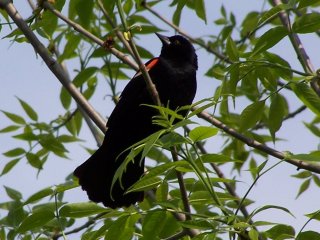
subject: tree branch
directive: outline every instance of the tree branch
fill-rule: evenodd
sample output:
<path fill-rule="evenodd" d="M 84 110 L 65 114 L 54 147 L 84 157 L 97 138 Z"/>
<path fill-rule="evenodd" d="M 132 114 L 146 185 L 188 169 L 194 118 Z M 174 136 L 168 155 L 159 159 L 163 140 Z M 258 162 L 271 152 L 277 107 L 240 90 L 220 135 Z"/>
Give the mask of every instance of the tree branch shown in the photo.
<path fill-rule="evenodd" d="M 228 127 L 228 126 L 221 122 L 205 111 L 203 111 L 199 113 L 198 112 L 197 116 L 205 120 L 230 135 L 243 142 L 249 146 L 266 153 L 269 155 L 274 156 L 274 157 L 282 160 L 295 166 L 299 169 L 305 169 L 315 173 L 319 173 L 320 175 L 320 165 L 316 164 L 310 163 L 296 159 L 292 159 L 288 157 L 285 153 L 278 151 L 263 144 L 253 139 L 247 137 L 241 134 L 234 129 Z M 193 107 L 195 108 L 192 108 L 193 111 L 197 110 L 197 108 Z"/>
<path fill-rule="evenodd" d="M 134 42 L 134 40 L 132 36 L 131 37 L 131 32 L 128 28 L 125 17 L 124 16 L 124 12 L 122 8 L 121 1 L 122 0 L 117 0 L 117 5 L 121 21 L 123 26 L 125 30 L 125 32 L 130 33 L 130 36 L 128 40 L 131 48 L 133 52 L 135 59 L 144 78 L 148 91 L 150 94 L 153 100 L 154 104 L 161 106 L 161 103 L 159 95 L 155 85 L 152 80 L 148 73 L 147 69 L 145 65 L 142 61 L 139 53 Z"/>
<path fill-rule="evenodd" d="M 102 0 L 97 0 L 97 3 L 104 16 L 106 19 L 106 20 L 111 26 L 114 29 L 117 36 L 129 52 L 131 56 L 134 56 L 133 52 L 130 46 L 124 37 L 121 31 L 118 30 L 116 25 L 112 20 L 110 16 L 104 7 L 102 2 L 100 1 Z"/>
<path fill-rule="evenodd" d="M 90 117 L 95 123 L 103 132 L 106 130 L 105 121 L 94 109 L 87 100 L 73 84 L 69 81 L 67 75 L 59 63 L 52 57 L 47 49 L 39 40 L 23 19 L 22 17 L 14 6 L 10 1 L 2 0 L 0 2 L 0 8 L 3 8 L 13 20 L 29 41 L 31 43 L 35 50 L 42 58 L 48 67 L 54 74 L 57 78 L 70 94 L 83 109 L 87 112 Z"/>
<path fill-rule="evenodd" d="M 83 28 L 83 27 L 67 18 L 57 10 L 49 3 L 46 0 L 43 4 L 43 8 L 44 7 L 50 11 L 59 18 L 72 27 L 78 32 L 82 34 L 86 37 L 92 41 L 105 48 L 105 42 Z M 112 47 L 108 47 L 107 50 L 123 62 L 127 64 L 135 70 L 138 72 L 139 68 L 136 63 L 131 60 L 128 56 L 116 49 Z"/>
<path fill-rule="evenodd" d="M 287 29 L 289 33 L 289 38 L 292 44 L 300 62 L 306 73 L 312 75 L 315 71 L 310 59 L 298 35 L 292 31 L 290 20 L 288 15 L 285 11 L 281 11 L 278 15 L 282 23 Z M 310 84 L 313 89 L 320 98 L 320 87 L 319 78 L 315 77 L 311 80 Z M 276 6 L 282 4 L 282 0 L 272 0 L 273 4 Z"/>
<path fill-rule="evenodd" d="M 284 116 L 283 121 L 285 121 L 295 117 L 297 115 L 304 111 L 304 110 L 308 108 L 304 105 L 303 105 L 294 111 L 290 113 L 285 117 Z M 255 130 L 256 130 L 266 127 L 266 124 L 264 123 L 260 123 L 258 124 L 254 127 L 252 128 Z"/>
<path fill-rule="evenodd" d="M 138 63 L 138 65 L 128 58 L 129 57 L 116 49 L 112 47 L 108 47 L 107 49 L 114 55 L 122 61 L 137 71 L 140 69 L 143 75 L 146 82 L 147 87 L 156 105 L 161 105 L 158 93 L 150 77 L 144 64 L 141 59 L 133 41 L 133 39 L 129 40 L 130 47 Z M 58 11 L 54 9 L 52 5 L 46 1 L 43 4 L 44 7 L 49 10 L 59 18 L 71 26 L 77 31 L 96 43 L 101 46 L 104 47 L 104 42 L 100 39 L 94 35 L 83 28 L 83 27 L 67 18 Z"/>

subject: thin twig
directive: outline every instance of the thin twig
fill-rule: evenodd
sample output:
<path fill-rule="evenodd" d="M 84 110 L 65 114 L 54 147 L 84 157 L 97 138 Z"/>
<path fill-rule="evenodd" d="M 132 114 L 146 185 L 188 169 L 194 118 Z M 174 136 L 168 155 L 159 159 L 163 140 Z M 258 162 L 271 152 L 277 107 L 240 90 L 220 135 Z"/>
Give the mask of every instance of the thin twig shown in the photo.
<path fill-rule="evenodd" d="M 253 139 L 249 138 L 244 135 L 241 134 L 234 129 L 229 127 L 205 111 L 203 111 L 199 113 L 198 112 L 197 116 L 203 119 L 212 124 L 218 128 L 222 130 L 228 134 L 243 142 L 249 146 L 266 153 L 269 155 L 274 156 L 274 157 L 285 161 L 297 167 L 297 169 L 303 169 L 308 170 L 315 173 L 319 173 L 320 175 L 320 165 L 307 162 L 296 159 L 292 159 L 284 153 L 267 146 Z M 195 111 L 197 108 L 194 107 L 192 110 Z"/>
<path fill-rule="evenodd" d="M 102 216 L 106 214 L 107 213 L 101 213 L 97 215 L 93 218 L 88 220 L 87 222 L 80 226 L 64 233 L 64 235 L 69 235 L 80 232 L 81 231 L 96 223 L 96 219 L 97 220 L 102 217 Z M 58 240 L 61 236 L 62 238 L 63 234 L 59 234 L 61 233 L 57 234 L 53 236 L 52 237 L 53 240 Z"/>
<path fill-rule="evenodd" d="M 30 6 L 33 11 L 36 10 L 37 6 L 36 5 L 32 0 L 28 0 L 28 2 Z"/>
<path fill-rule="evenodd" d="M 44 7 L 49 10 L 55 15 L 62 20 L 72 27 L 78 32 L 82 34 L 89 39 L 102 47 L 104 47 L 104 41 L 103 41 L 94 35 L 83 28 L 83 27 L 76 23 L 72 21 L 68 18 L 66 17 L 57 10 L 49 3 L 46 0 L 43 4 Z M 137 71 L 139 68 L 135 62 L 133 61 L 126 55 L 120 51 L 112 47 L 108 47 L 107 50 L 119 59 Z"/>
<path fill-rule="evenodd" d="M 105 121 L 94 109 L 87 100 L 80 92 L 73 83 L 70 82 L 67 75 L 59 63 L 52 57 L 47 49 L 39 40 L 23 19 L 22 17 L 14 6 L 12 2 L 8 1 L 1 0 L 0 3 L 0 8 L 3 8 L 13 20 L 21 31 L 22 31 L 34 48 L 36 52 L 40 55 L 48 67 L 54 74 L 57 78 L 70 94 L 76 101 L 88 114 L 95 122 L 100 129 L 104 132 L 106 130 Z"/>
<path fill-rule="evenodd" d="M 179 187 L 183 204 L 184 206 L 184 211 L 189 214 L 186 214 L 186 220 L 191 220 L 191 210 L 188 198 L 187 191 L 185 186 L 183 177 L 182 173 L 176 170 L 177 180 L 178 178 Z M 174 146 L 171 150 L 171 154 L 174 162 L 178 162 L 177 150 Z"/>
<path fill-rule="evenodd" d="M 161 103 L 159 95 L 155 85 L 152 80 L 149 74 L 145 65 L 142 61 L 133 38 L 132 39 L 132 35 L 129 39 L 129 44 L 133 52 L 135 59 L 144 78 L 148 91 L 150 94 L 155 105 L 161 106 Z M 117 5 L 121 21 L 125 31 L 131 34 L 131 32 L 128 28 L 123 9 L 122 10 L 121 0 L 117 0 Z"/>
<path fill-rule="evenodd" d="M 117 36 L 122 43 L 129 52 L 131 56 L 134 56 L 133 52 L 130 46 L 124 37 L 121 31 L 118 30 L 116 24 L 115 24 L 105 8 L 104 7 L 102 2 L 100 1 L 102 0 L 97 0 L 98 5 L 103 14 L 106 19 L 106 20 L 114 30 Z"/>
<path fill-rule="evenodd" d="M 308 108 L 304 105 L 300 107 L 294 111 L 290 113 L 285 117 L 284 116 L 283 121 L 285 121 L 295 117 L 297 115 L 304 111 L 304 110 Z M 252 128 L 255 130 L 256 130 L 266 127 L 266 124 L 264 123 L 260 123 L 258 124 L 254 127 Z"/>
<path fill-rule="evenodd" d="M 77 105 L 77 109 L 68 118 L 67 120 L 69 121 L 77 112 L 78 109 L 81 113 L 96 141 L 98 146 L 99 146 L 102 144 L 102 140 L 99 134 L 98 130 L 93 124 L 91 119 L 88 115 L 86 111 L 78 104 Z M 67 68 L 63 60 L 60 64 L 61 66 L 65 72 L 66 73 L 67 81 L 71 82 L 70 76 Z M 55 45 L 54 48 L 53 46 L 54 52 L 58 59 L 60 57 L 60 53 L 56 47 Z M 62 124 L 65 125 L 65 124 L 66 123 Z M 58 127 L 60 127 L 59 125 Z M 57 128 L 56 126 L 55 128 Z"/>
<path fill-rule="evenodd" d="M 238 199 L 241 199 L 235 191 L 234 187 L 229 184 L 230 183 L 225 182 L 223 183 L 227 190 L 230 194 Z M 211 166 L 214 170 L 219 178 L 225 178 L 225 177 L 223 173 L 217 165 L 213 163 L 210 163 Z M 240 210 L 245 218 L 248 218 L 249 214 L 245 206 L 241 206 Z M 207 152 L 206 150 L 200 142 L 197 142 L 197 146 L 201 152 L 203 154 L 207 154 Z M 237 204 L 241 202 L 238 200 L 234 200 L 238 203 Z"/>
<path fill-rule="evenodd" d="M 209 46 L 205 44 L 205 43 L 194 38 L 177 26 L 165 18 L 148 5 L 146 0 L 145 0 L 141 2 L 141 6 L 142 6 L 148 10 L 151 13 L 165 23 L 171 27 L 176 31 L 187 38 L 192 42 L 202 47 L 207 51 L 213 54 L 221 60 L 231 64 L 232 63 L 233 63 L 228 57 L 220 53 L 213 49 Z"/>
<path fill-rule="evenodd" d="M 292 31 L 291 25 L 290 23 L 290 19 L 286 11 L 282 11 L 278 14 L 282 23 L 287 29 L 289 33 L 289 38 L 301 64 L 307 74 L 312 75 L 315 71 L 310 59 L 298 35 Z M 311 87 L 320 98 L 320 84 L 318 78 L 319 77 L 314 77 L 310 83 Z M 282 4 L 282 0 L 272 0 L 273 4 L 276 6 Z"/>

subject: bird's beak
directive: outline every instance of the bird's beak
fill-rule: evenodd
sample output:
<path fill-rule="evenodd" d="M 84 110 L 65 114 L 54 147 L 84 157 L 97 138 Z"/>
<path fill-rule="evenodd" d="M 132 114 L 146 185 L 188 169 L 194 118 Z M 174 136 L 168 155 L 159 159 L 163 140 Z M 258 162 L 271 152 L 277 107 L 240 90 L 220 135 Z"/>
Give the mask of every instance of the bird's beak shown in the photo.
<path fill-rule="evenodd" d="M 161 41 L 163 45 L 170 45 L 171 41 L 170 43 L 169 37 L 162 35 L 158 33 L 155 33 L 157 36 Z"/>

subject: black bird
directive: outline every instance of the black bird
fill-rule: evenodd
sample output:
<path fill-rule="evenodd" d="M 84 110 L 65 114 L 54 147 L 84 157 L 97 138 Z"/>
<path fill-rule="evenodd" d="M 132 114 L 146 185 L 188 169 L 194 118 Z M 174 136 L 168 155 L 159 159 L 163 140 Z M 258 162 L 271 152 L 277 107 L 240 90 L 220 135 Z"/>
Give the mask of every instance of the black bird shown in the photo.
<path fill-rule="evenodd" d="M 107 207 L 114 208 L 128 206 L 144 199 L 144 192 L 138 192 L 126 193 L 127 189 L 140 179 L 144 172 L 144 159 L 140 162 L 141 155 L 136 157 L 134 162 L 129 163 L 126 170 L 122 176 L 122 188 L 117 180 L 112 188 L 112 194 L 110 193 L 113 177 L 118 168 L 125 159 L 129 152 L 124 150 L 155 132 L 161 129 L 159 125 L 152 124 L 152 117 L 157 115 L 158 111 L 142 104 L 154 104 L 151 96 L 147 89 L 145 81 L 141 73 L 139 71 L 127 85 L 124 89 L 116 106 L 110 116 L 107 123 L 108 130 L 106 131 L 104 140 L 102 146 L 85 162 L 74 170 L 74 175 L 79 179 L 79 183 L 87 193 L 89 199 L 95 202 L 101 202 Z M 168 37 L 158 34 L 156 34 L 162 42 L 162 49 L 159 57 L 151 59 L 146 63 L 146 67 L 151 78 L 159 94 L 161 103 L 165 106 L 169 106 L 170 109 L 175 110 L 179 107 L 191 104 L 195 96 L 197 85 L 196 81 L 197 57 L 195 50 L 191 43 L 185 38 L 179 35 Z"/>

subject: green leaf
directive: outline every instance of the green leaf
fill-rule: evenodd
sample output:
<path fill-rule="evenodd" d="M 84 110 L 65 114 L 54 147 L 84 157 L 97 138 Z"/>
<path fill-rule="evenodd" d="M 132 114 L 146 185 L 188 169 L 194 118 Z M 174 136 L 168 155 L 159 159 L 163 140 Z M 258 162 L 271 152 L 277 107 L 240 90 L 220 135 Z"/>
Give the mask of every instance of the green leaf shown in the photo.
<path fill-rule="evenodd" d="M 39 156 L 33 153 L 30 152 L 26 154 L 26 157 L 28 161 L 31 166 L 38 169 L 42 169 L 42 166 L 43 164 L 40 159 Z"/>
<path fill-rule="evenodd" d="M 260 226 L 275 225 L 276 225 L 276 223 L 264 221 L 256 221 L 252 224 L 255 226 L 259 227 Z"/>
<path fill-rule="evenodd" d="M 6 234 L 5 229 L 3 226 L 0 230 L 0 239 L 1 239 L 5 240 L 6 238 Z M 1 32 L 1 28 L 0 26 L 0 30 Z"/>
<path fill-rule="evenodd" d="M 4 187 L 6 192 L 9 197 L 14 200 L 18 200 L 22 199 L 22 194 L 18 191 L 9 187 L 5 186 Z"/>
<path fill-rule="evenodd" d="M 18 159 L 14 159 L 10 161 L 4 166 L 2 171 L 0 175 L 0 176 L 4 175 L 10 171 L 20 160 L 20 158 L 16 158 Z"/>
<path fill-rule="evenodd" d="M 82 140 L 74 136 L 70 135 L 67 135 L 63 134 L 65 135 L 61 135 L 56 139 L 60 142 L 64 142 L 66 143 L 75 142 L 82 141 Z"/>
<path fill-rule="evenodd" d="M 258 240 L 259 239 L 259 235 L 258 231 L 252 228 L 249 232 L 248 234 L 250 239 L 251 240 Z"/>
<path fill-rule="evenodd" d="M 74 79 L 73 82 L 75 86 L 79 87 L 81 86 L 89 79 L 98 71 L 98 68 L 94 67 L 89 67 L 87 68 L 86 68 L 80 72 L 78 74 Z"/>
<path fill-rule="evenodd" d="M 252 57 L 274 46 L 288 34 L 287 30 L 282 26 L 278 26 L 271 29 L 264 33 L 258 40 L 252 53 L 251 57 Z"/>
<path fill-rule="evenodd" d="M 289 8 L 289 6 L 285 4 L 280 4 L 273 7 L 267 11 L 263 13 L 262 17 L 259 19 L 258 26 L 260 26 L 262 25 L 266 22 L 270 20 L 277 15 L 280 11 L 285 10 Z"/>
<path fill-rule="evenodd" d="M 65 35 L 67 40 L 64 50 L 60 57 L 59 55 L 58 61 L 61 62 L 66 59 L 68 59 L 72 58 L 76 56 L 75 50 L 79 47 L 81 39 L 79 35 L 77 35 L 72 32 L 69 34 Z"/>
<path fill-rule="evenodd" d="M 182 227 L 192 229 L 209 230 L 214 228 L 214 225 L 212 224 L 208 221 L 202 219 L 196 220 L 188 220 L 179 222 L 179 223 Z"/>
<path fill-rule="evenodd" d="M 79 17 L 81 25 L 85 28 L 88 28 L 91 21 L 92 21 L 94 2 L 92 1 L 78 1 L 78 2 L 75 7 L 77 11 L 77 13 Z"/>
<path fill-rule="evenodd" d="M 233 159 L 230 157 L 225 155 L 219 154 L 203 154 L 201 157 L 202 162 L 205 163 L 221 163 L 234 162 L 238 162 L 237 160 Z M 199 159 L 195 160 L 198 161 L 198 160 Z"/>
<path fill-rule="evenodd" d="M 11 125 L 9 126 L 8 126 L 0 130 L 0 133 L 6 133 L 10 132 L 15 131 L 21 127 L 22 126 Z"/>
<path fill-rule="evenodd" d="M 133 8 L 133 0 L 127 0 L 129 1 L 125 1 L 123 5 L 123 9 L 127 16 L 128 15 L 129 15 L 130 12 Z"/>
<path fill-rule="evenodd" d="M 237 222 L 233 224 L 234 229 L 235 228 L 246 229 L 250 227 L 251 225 L 245 222 Z"/>
<path fill-rule="evenodd" d="M 248 129 L 254 126 L 262 117 L 264 111 L 265 101 L 258 101 L 251 104 L 244 109 L 240 115 L 240 130 L 243 131 Z"/>
<path fill-rule="evenodd" d="M 315 184 L 319 187 L 320 187 L 320 179 L 317 175 L 313 175 L 312 178 Z"/>
<path fill-rule="evenodd" d="M 69 181 L 67 182 L 66 182 L 62 184 L 57 185 L 55 189 L 55 192 L 58 193 L 62 193 L 68 190 L 75 188 L 79 186 L 79 184 L 74 181 Z"/>
<path fill-rule="evenodd" d="M 27 132 L 20 134 L 12 136 L 15 138 L 27 141 L 33 141 L 38 140 L 38 136 L 35 135 L 31 132 Z"/>
<path fill-rule="evenodd" d="M 111 240 L 116 239 L 127 240 L 131 240 L 135 229 L 134 227 L 136 223 L 140 218 L 140 214 L 133 214 L 131 215 L 127 215 L 119 217 L 118 219 L 114 221 L 108 230 L 105 236 L 105 239 Z M 121 229 L 121 231 L 118 230 Z"/>
<path fill-rule="evenodd" d="M 56 138 L 51 134 L 42 134 L 41 136 L 40 134 L 40 139 L 39 141 L 42 147 L 48 150 L 53 152 L 59 156 L 63 153 L 67 151 L 61 142 L 59 142 L 57 138 Z"/>
<path fill-rule="evenodd" d="M 281 238 L 282 235 L 292 236 L 289 238 L 294 238 L 295 232 L 292 226 L 285 225 L 281 224 L 278 224 L 273 227 L 265 232 L 267 236 L 268 237 L 272 239 L 284 239 L 286 238 Z"/>
<path fill-rule="evenodd" d="M 299 2 L 298 9 L 304 8 L 309 6 L 316 5 L 316 6 L 320 4 L 319 3 L 320 1 L 318 0 L 300 0 Z"/>
<path fill-rule="evenodd" d="M 238 61 L 239 59 L 239 55 L 237 47 L 235 43 L 231 37 L 230 35 L 227 39 L 226 46 L 226 52 L 228 56 L 231 61 Z"/>
<path fill-rule="evenodd" d="M 294 216 L 287 208 L 279 206 L 273 205 L 266 205 L 264 206 L 259 208 L 253 211 L 253 213 L 249 216 L 252 217 L 257 214 L 263 211 L 270 209 L 276 209 L 281 210 L 288 213 L 289 214 L 294 217 Z"/>
<path fill-rule="evenodd" d="M 36 28 L 40 26 L 38 25 L 42 26 L 42 27 L 44 31 L 50 38 L 52 37 L 54 32 L 55 32 L 58 25 L 58 17 L 50 11 L 44 11 L 41 18 L 38 19 L 40 19 L 39 24 L 36 24 Z"/>
<path fill-rule="evenodd" d="M 320 221 L 320 210 L 317 210 L 317 211 L 304 215 L 311 219 L 316 219 L 314 220 Z"/>
<path fill-rule="evenodd" d="M 168 196 L 168 192 L 169 188 L 168 186 L 168 182 L 164 180 L 156 190 L 156 199 L 158 202 L 162 202 L 167 200 Z"/>
<path fill-rule="evenodd" d="M 219 80 L 224 80 L 225 78 L 225 76 L 226 72 L 224 67 L 218 64 L 216 64 L 212 66 L 205 74 L 205 75 L 209 77 L 213 77 Z"/>
<path fill-rule="evenodd" d="M 59 215 L 63 217 L 80 218 L 90 216 L 101 213 L 106 212 L 108 210 L 100 206 L 95 203 L 89 202 L 85 202 L 83 203 L 72 203 L 64 205 L 59 211 Z"/>
<path fill-rule="evenodd" d="M 79 135 L 82 125 L 83 119 L 83 117 L 80 111 L 77 111 L 73 119 L 74 121 L 75 126 L 76 130 L 76 134 Z"/>
<path fill-rule="evenodd" d="M 305 123 L 304 121 L 304 124 L 315 136 L 320 137 L 320 128 L 318 128 L 315 124 L 309 123 Z"/>
<path fill-rule="evenodd" d="M 273 64 L 269 65 L 268 64 L 268 68 L 272 69 L 276 76 L 288 80 L 292 80 L 293 74 L 292 70 L 291 72 L 291 67 L 289 63 L 278 55 L 268 52 L 264 52 L 264 58 L 269 62 Z"/>
<path fill-rule="evenodd" d="M 309 13 L 301 15 L 293 24 L 292 29 L 295 33 L 310 33 L 318 31 L 320 28 L 320 14 L 317 12 L 311 12 L 313 13 Z"/>
<path fill-rule="evenodd" d="M 63 107 L 67 110 L 70 108 L 72 98 L 70 94 L 68 92 L 64 87 L 62 87 L 60 93 L 60 100 Z"/>
<path fill-rule="evenodd" d="M 23 154 L 25 154 L 25 150 L 22 148 L 16 148 L 12 149 L 2 154 L 5 155 L 7 157 L 14 157 L 19 156 Z"/>
<path fill-rule="evenodd" d="M 177 2 L 177 6 L 176 10 L 175 10 L 173 15 L 172 20 L 175 25 L 179 26 L 180 22 L 181 16 L 182 11 L 187 1 L 188 0 L 181 0 Z"/>
<path fill-rule="evenodd" d="M 5 221 L 8 225 L 13 227 L 16 229 L 27 216 L 27 214 L 25 210 L 23 208 L 22 204 L 20 200 L 16 200 L 18 201 L 11 201 L 11 203 L 6 206 L 6 208 L 8 211 L 8 213 L 5 219 Z M 1 219 L 1 224 L 3 224 L 3 219 Z M 13 239 L 15 239 L 14 237 Z M 3 207 L 3 204 L 2 205 Z"/>
<path fill-rule="evenodd" d="M 291 83 L 290 86 L 299 99 L 313 112 L 318 116 L 320 117 L 320 103 L 319 98 L 313 90 L 306 84 L 302 82 L 298 83 Z"/>
<path fill-rule="evenodd" d="M 180 145 L 187 142 L 189 141 L 183 136 L 176 132 L 170 132 L 170 133 L 163 135 L 158 143 L 160 143 L 162 148 L 168 149 L 174 146 Z"/>
<path fill-rule="evenodd" d="M 154 145 L 163 134 L 163 131 L 160 131 L 156 132 L 156 134 L 153 134 L 148 137 L 142 152 L 141 159 L 145 157 L 146 157 L 149 152 L 153 147 Z"/>
<path fill-rule="evenodd" d="M 198 17 L 202 19 L 205 23 L 207 23 L 206 14 L 205 4 L 204 0 L 195 0 L 194 2 L 195 6 L 195 10 Z"/>
<path fill-rule="evenodd" d="M 167 156 L 163 150 L 155 147 L 151 148 L 147 156 L 149 158 L 158 162 L 159 163 L 166 163 L 170 161 L 169 157 Z"/>
<path fill-rule="evenodd" d="M 19 115 L 4 111 L 0 111 L 3 113 L 12 121 L 18 124 L 26 124 L 25 120 L 20 116 Z"/>
<path fill-rule="evenodd" d="M 30 118 L 31 119 L 35 121 L 39 120 L 38 119 L 38 115 L 37 114 L 31 106 L 27 103 L 19 98 L 18 99 L 21 105 L 26 113 Z"/>
<path fill-rule="evenodd" d="M 145 217 L 145 218 L 142 225 L 142 233 L 144 238 L 147 239 L 157 239 L 159 234 L 162 230 L 165 224 L 166 220 L 166 212 L 162 210 L 155 210 L 153 211 L 149 211 Z"/>
<path fill-rule="evenodd" d="M 241 37 L 245 37 L 249 34 L 256 29 L 260 16 L 261 18 L 261 13 L 257 11 L 252 11 L 254 12 L 249 12 L 245 17 L 241 25 Z"/>
<path fill-rule="evenodd" d="M 296 199 L 304 192 L 308 189 L 310 185 L 311 179 L 308 179 L 304 181 L 301 185 L 299 189 L 298 193 L 296 197 Z"/>
<path fill-rule="evenodd" d="M 160 239 L 166 239 L 170 237 L 176 233 L 181 229 L 180 224 L 179 226 L 178 221 L 173 215 L 173 214 L 167 211 L 166 214 L 166 220 L 163 227 L 162 226 L 162 230 L 159 234 Z"/>
<path fill-rule="evenodd" d="M 287 104 L 285 98 L 284 98 L 279 94 L 275 94 L 271 99 L 271 103 L 269 112 L 269 116 L 268 123 L 272 138 L 273 138 L 273 141 L 275 141 L 275 134 L 280 128 L 282 124 L 282 122 L 288 111 L 287 108 Z"/>
<path fill-rule="evenodd" d="M 183 166 L 187 166 L 189 164 L 184 160 L 179 160 L 181 161 L 173 162 L 168 162 L 164 164 L 159 165 L 155 167 L 150 168 L 147 172 L 148 173 L 144 175 L 141 180 L 146 180 L 144 179 L 152 178 L 158 176 L 159 176 L 165 172 L 167 172 L 174 168 Z"/>
<path fill-rule="evenodd" d="M 251 164 L 250 169 L 251 174 L 255 177 L 256 175 L 257 177 L 257 174 L 261 173 L 261 172 L 264 168 L 268 161 L 267 160 L 263 162 L 258 166 L 255 166 L 256 164 L 253 158 L 250 163 Z"/>
<path fill-rule="evenodd" d="M 138 181 L 131 187 L 129 189 L 126 193 L 134 192 L 139 191 L 145 191 L 153 189 L 157 187 L 162 181 L 163 180 L 159 177 L 154 177 L 150 178 L 142 179 Z"/>
<path fill-rule="evenodd" d="M 100 239 L 104 236 L 107 231 L 109 227 L 108 224 L 103 224 L 99 229 L 95 231 L 91 230 L 85 233 L 81 236 L 82 238 L 80 239 L 91 240 L 95 240 Z"/>
<path fill-rule="evenodd" d="M 293 158 L 304 161 L 312 161 L 319 162 L 320 160 L 320 151 L 316 151 L 312 152 L 308 154 L 296 154 L 289 156 L 292 158 Z"/>
<path fill-rule="evenodd" d="M 189 138 L 195 142 L 203 140 L 214 136 L 218 133 L 218 129 L 213 127 L 207 126 L 200 126 L 193 129 L 189 132 Z"/>
<path fill-rule="evenodd" d="M 296 239 L 297 240 L 320 240 L 320 233 L 313 231 L 307 231 L 299 233 Z"/>
<path fill-rule="evenodd" d="M 24 203 L 24 205 L 31 204 L 29 203 L 34 203 L 48 196 L 50 196 L 55 192 L 50 188 L 47 188 L 43 189 L 30 196 Z"/>
<path fill-rule="evenodd" d="M 300 172 L 298 174 L 292 175 L 291 176 L 299 179 L 303 179 L 311 177 L 312 175 L 310 171 L 304 171 Z"/>
<path fill-rule="evenodd" d="M 33 229 L 41 227 L 43 226 L 50 221 L 55 218 L 54 212 L 50 210 L 46 209 L 41 209 L 43 210 L 36 211 L 23 220 L 23 221 L 17 230 L 18 232 L 23 233 L 30 230 L 35 230 Z"/>

